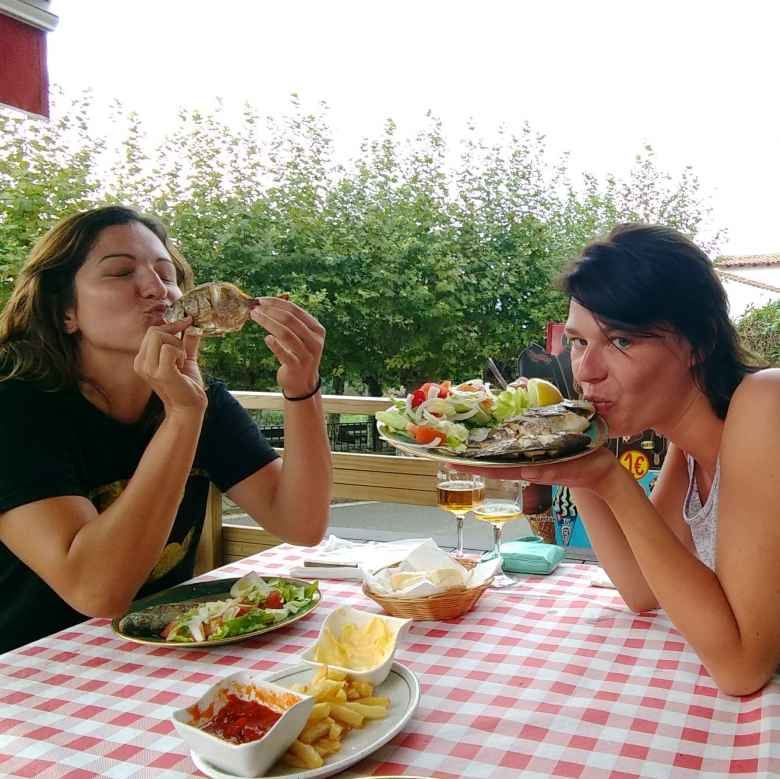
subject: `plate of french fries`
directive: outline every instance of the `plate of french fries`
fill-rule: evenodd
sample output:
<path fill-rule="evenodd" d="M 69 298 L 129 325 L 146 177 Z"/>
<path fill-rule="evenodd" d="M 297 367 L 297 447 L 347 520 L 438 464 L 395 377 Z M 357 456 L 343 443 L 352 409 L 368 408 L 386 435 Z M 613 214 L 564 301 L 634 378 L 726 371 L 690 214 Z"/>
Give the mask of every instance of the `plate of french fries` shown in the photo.
<path fill-rule="evenodd" d="M 365 681 L 354 680 L 342 671 L 323 665 L 315 668 L 305 665 L 265 676 L 266 681 L 315 697 L 315 704 L 304 728 L 285 754 L 265 776 L 292 779 L 318 779 L 336 774 L 367 757 L 401 732 L 418 707 L 420 698 L 419 681 L 407 667 L 395 662 L 386 680 L 376 687 Z M 233 779 L 233 775 L 216 768 L 192 751 L 192 759 L 199 770 L 213 779 Z"/>

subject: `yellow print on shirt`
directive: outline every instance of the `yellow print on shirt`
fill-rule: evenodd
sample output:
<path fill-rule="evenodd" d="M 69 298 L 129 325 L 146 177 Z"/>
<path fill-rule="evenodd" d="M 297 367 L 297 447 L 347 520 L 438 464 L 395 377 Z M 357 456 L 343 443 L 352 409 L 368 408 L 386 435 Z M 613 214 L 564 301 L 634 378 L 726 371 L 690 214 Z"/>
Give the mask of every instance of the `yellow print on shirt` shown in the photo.
<path fill-rule="evenodd" d="M 175 568 L 186 556 L 191 547 L 195 529 L 191 527 L 189 531 L 181 542 L 171 542 L 164 547 L 157 562 L 146 581 L 153 581 L 162 577 Z M 98 487 L 90 492 L 89 497 L 99 514 L 105 511 L 123 492 L 129 480 L 118 480 L 109 484 Z"/>

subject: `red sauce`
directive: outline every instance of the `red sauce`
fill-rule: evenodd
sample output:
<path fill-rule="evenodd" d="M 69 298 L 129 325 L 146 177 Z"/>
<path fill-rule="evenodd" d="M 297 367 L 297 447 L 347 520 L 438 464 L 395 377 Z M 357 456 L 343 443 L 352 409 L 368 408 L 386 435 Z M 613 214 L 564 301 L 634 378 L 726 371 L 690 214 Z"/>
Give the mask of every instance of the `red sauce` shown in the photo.
<path fill-rule="evenodd" d="M 226 703 L 217 714 L 199 727 L 203 730 L 227 741 L 237 744 L 241 744 L 257 740 L 263 737 L 283 714 L 255 700 L 246 700 L 228 693 Z"/>

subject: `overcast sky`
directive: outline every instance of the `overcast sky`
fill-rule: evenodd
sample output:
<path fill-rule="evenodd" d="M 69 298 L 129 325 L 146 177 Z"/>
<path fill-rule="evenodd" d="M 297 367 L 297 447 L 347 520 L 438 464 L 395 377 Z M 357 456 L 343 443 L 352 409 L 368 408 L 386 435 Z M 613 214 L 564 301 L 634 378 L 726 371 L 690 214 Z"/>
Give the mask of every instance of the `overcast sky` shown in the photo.
<path fill-rule="evenodd" d="M 780 252 L 780 55 L 777 44 L 780 3 L 755 1 L 703 2 L 696 0 L 499 2 L 492 0 L 359 0 L 52 0 L 51 10 L 61 18 L 57 30 L 49 35 L 49 78 L 72 92 L 92 86 L 99 100 L 117 97 L 129 108 L 137 110 L 152 131 L 171 128 L 177 107 L 212 106 L 217 95 L 235 110 L 247 99 L 266 114 L 288 110 L 290 92 L 298 91 L 307 105 L 327 100 L 338 149 L 347 156 L 362 137 L 378 135 L 387 116 L 396 120 L 403 135 L 413 135 L 422 125 L 428 108 L 443 119 L 447 132 L 458 139 L 468 117 L 474 117 L 483 136 L 490 137 L 500 122 L 519 130 L 525 120 L 547 136 L 552 151 L 570 151 L 576 169 L 623 173 L 644 143 L 653 144 L 662 167 L 674 173 L 691 163 L 711 198 L 714 225 L 728 227 L 729 237 L 722 251 L 731 254 Z"/>

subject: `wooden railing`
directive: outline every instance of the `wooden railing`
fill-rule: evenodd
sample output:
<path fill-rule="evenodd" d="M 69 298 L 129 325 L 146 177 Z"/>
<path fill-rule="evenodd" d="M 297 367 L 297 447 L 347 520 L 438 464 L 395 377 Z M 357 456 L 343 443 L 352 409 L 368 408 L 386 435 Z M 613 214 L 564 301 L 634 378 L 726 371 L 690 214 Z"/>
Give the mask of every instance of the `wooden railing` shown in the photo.
<path fill-rule="evenodd" d="M 417 458 L 391 455 L 333 452 L 333 497 L 341 499 L 368 500 L 428 506 L 436 506 L 435 463 Z M 196 571 L 201 572 L 263 550 L 279 543 L 279 539 L 259 527 L 248 527 L 231 524 L 229 516 L 223 519 L 221 494 L 212 487 Z M 372 414 L 387 407 L 390 402 L 387 398 L 324 395 L 323 404 L 326 414 Z M 252 410 L 267 410 L 284 411 L 284 402 L 281 393 L 237 391 L 232 393 L 245 409 Z"/>

